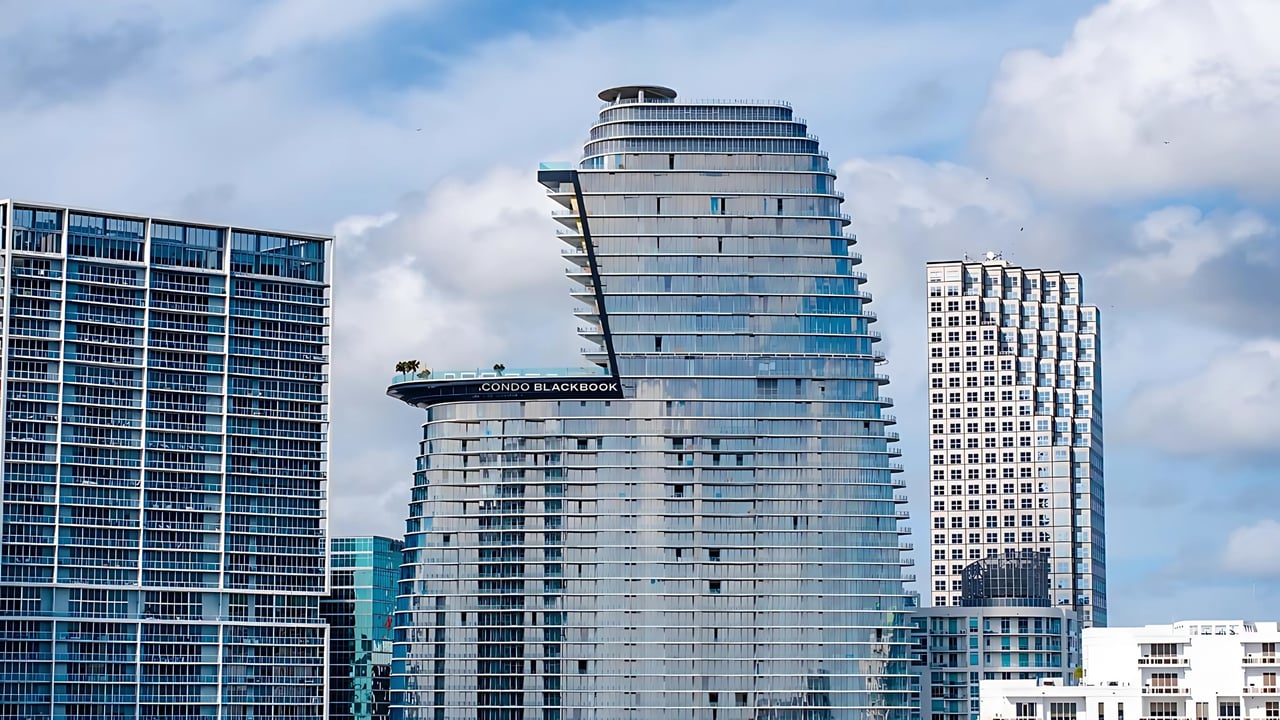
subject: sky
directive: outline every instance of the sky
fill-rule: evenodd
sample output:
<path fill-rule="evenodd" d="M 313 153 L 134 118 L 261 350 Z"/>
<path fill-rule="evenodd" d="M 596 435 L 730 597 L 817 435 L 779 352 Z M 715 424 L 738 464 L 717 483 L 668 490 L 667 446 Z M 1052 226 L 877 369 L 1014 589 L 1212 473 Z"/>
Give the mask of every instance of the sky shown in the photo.
<path fill-rule="evenodd" d="M 335 235 L 330 529 L 335 534 L 402 534 L 421 413 L 384 395 L 396 361 L 416 358 L 432 369 L 578 364 L 580 347 L 549 202 L 534 178 L 538 161 L 576 159 L 605 87 L 636 83 L 666 85 L 691 98 L 781 98 L 792 102 L 837 167 L 884 337 L 919 547 L 927 546 L 924 262 L 996 250 L 1016 264 L 1082 272 L 1086 300 L 1102 308 L 1109 609 L 1111 625 L 1236 618 L 1273 619 L 1280 595 L 1280 172 L 1280 46 L 1266 30 L 1280 26 L 1280 4 L 1270 0 L 1114 0 L 1107 2 L 744 0 L 597 2 L 586 0 L 231 0 L 215 3 L 0 0 L 6 20 L 0 34 L 0 196 Z M 916 572 L 927 581 L 929 558 L 920 556 Z"/>

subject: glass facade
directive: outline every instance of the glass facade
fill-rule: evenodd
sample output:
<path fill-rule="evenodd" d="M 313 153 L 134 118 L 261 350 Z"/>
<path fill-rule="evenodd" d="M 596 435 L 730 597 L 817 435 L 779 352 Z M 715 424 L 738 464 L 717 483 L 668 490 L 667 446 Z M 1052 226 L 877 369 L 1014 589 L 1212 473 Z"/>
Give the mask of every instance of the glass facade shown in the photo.
<path fill-rule="evenodd" d="M 1013 266 L 992 252 L 985 261 L 941 261 L 927 264 L 933 605 L 958 605 L 963 589 L 962 569 L 975 559 L 1033 550 L 1048 557 L 1051 604 L 1074 609 L 1085 626 L 1106 626 L 1105 502 L 1103 476 L 1102 368 L 1099 309 L 1084 303 L 1082 279 L 1078 274 Z"/>
<path fill-rule="evenodd" d="M 329 626 L 329 720 L 386 720 L 389 716 L 389 702 L 392 625 L 396 588 L 402 558 L 403 540 L 376 537 L 333 538 L 331 544 L 330 567 L 331 590 L 320 606 L 320 612 Z"/>
<path fill-rule="evenodd" d="M 572 182 L 549 182 L 581 317 L 586 359 L 621 377 L 625 399 L 442 402 L 428 407 L 410 505 L 397 611 L 391 716 L 405 720 L 569 720 L 906 719 L 909 707 L 909 627 L 901 550 L 903 498 L 881 384 L 869 300 L 826 156 L 785 102 L 679 101 L 662 88 L 609 90 Z"/>
<path fill-rule="evenodd" d="M 325 591 L 328 290 L 328 237 L 296 236 L 0 201 L 3 355 L 3 533 L 0 537 L 0 717 L 69 719 L 322 717 L 325 629 L 317 608 Z"/>

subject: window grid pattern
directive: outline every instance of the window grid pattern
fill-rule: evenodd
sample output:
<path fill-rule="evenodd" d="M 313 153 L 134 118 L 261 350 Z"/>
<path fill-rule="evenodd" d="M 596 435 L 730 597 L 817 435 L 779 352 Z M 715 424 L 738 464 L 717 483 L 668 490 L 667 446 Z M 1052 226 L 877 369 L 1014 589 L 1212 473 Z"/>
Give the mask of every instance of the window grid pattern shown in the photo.
<path fill-rule="evenodd" d="M 1082 281 L 1077 274 L 1021 268 L 998 259 L 981 262 L 940 262 L 928 264 L 928 313 L 931 530 L 933 605 L 959 605 L 962 568 L 977 559 L 1023 550 L 1042 551 L 1050 556 L 1050 599 L 1053 605 L 1077 610 L 1085 626 L 1106 624 L 1106 571 L 1103 480 L 1100 316 L 1097 307 L 1083 304 Z"/>
<path fill-rule="evenodd" d="M 0 538 L 0 624 L 6 625 L 6 649 L 0 656 L 0 715 L 8 717 L 322 717 L 325 629 L 318 612 L 325 586 L 325 514 L 328 294 L 325 238 L 291 238 L 284 272 L 268 261 L 238 270 L 229 268 L 228 238 L 243 231 L 56 208 L 5 205 L 4 251 L 0 258 L 4 370 L 0 385 L 4 405 L 3 534 Z M 254 246 L 270 256 L 276 245 Z"/>

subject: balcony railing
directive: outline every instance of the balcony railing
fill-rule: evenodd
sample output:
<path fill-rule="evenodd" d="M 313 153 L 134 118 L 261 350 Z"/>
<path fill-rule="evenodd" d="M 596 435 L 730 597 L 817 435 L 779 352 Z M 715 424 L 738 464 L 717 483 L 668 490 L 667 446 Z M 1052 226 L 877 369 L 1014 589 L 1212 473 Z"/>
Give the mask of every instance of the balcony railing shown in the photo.
<path fill-rule="evenodd" d="M 1174 685 L 1145 685 L 1143 688 L 1143 694 L 1170 694 L 1174 695 L 1183 694 L 1187 694 L 1190 690 Z"/>
<path fill-rule="evenodd" d="M 1138 665 L 1184 665 L 1189 664 L 1187 658 L 1183 656 L 1144 656 L 1138 660 Z"/>
<path fill-rule="evenodd" d="M 1280 655 L 1270 654 L 1263 654 L 1259 655 L 1248 655 L 1243 658 L 1244 664 L 1259 664 L 1263 665 L 1274 664 L 1280 664 Z"/>
<path fill-rule="evenodd" d="M 427 374 L 421 373 L 401 373 L 393 377 L 392 384 L 411 382 L 487 379 L 501 379 L 539 377 L 566 377 L 603 376 L 608 374 L 604 368 L 597 366 L 591 367 L 571 367 L 507 369 L 500 372 L 490 369 L 431 371 Z"/>

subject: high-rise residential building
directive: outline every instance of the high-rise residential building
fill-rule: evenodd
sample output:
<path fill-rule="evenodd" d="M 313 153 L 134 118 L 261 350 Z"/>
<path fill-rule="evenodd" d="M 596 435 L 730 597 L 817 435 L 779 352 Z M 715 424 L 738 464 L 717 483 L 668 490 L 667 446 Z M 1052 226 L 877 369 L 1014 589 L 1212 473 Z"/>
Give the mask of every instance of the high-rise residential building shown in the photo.
<path fill-rule="evenodd" d="M 909 643 L 899 519 L 905 516 L 888 425 L 869 302 L 827 158 L 788 103 L 773 101 L 683 101 L 659 86 L 608 89 L 580 163 L 544 165 L 538 174 L 558 212 L 590 368 L 409 373 L 396 378 L 388 393 L 427 411 L 409 514 L 393 667 L 393 717 L 417 720 L 687 720 L 905 718 L 908 710 Z"/>
<path fill-rule="evenodd" d="M 1221 621 L 1187 621 L 1164 625 L 1117 628 L 1092 627 L 1083 631 L 1083 678 L 1078 684 L 1047 680 L 1006 680 L 984 681 L 981 686 L 981 720 L 1117 720 L 1134 719 L 1257 720 L 1280 717 L 1280 624 L 1275 622 Z"/>
<path fill-rule="evenodd" d="M 957 605 L 962 592 L 962 568 L 975 560 L 1009 551 L 1034 550 L 1049 555 L 1051 604 L 1076 610 L 1085 626 L 1106 624 L 1106 604 L 1100 325 L 1098 308 L 1084 304 L 1082 281 L 1078 274 L 1018 267 L 989 252 L 983 261 L 932 262 L 927 265 L 932 559 L 932 597 L 934 606 Z"/>
<path fill-rule="evenodd" d="M 992 680 L 1037 680 L 1047 678 L 1062 683 L 1071 682 L 1080 663 L 1080 624 L 1075 612 L 1066 607 L 1051 605 L 1048 589 L 1048 559 L 1043 553 L 1032 551 L 1010 551 L 1003 556 L 979 559 L 964 568 L 962 597 L 958 606 L 923 608 L 913 613 L 915 628 L 914 665 L 919 676 L 920 716 L 923 720 L 980 720 L 980 682 Z"/>
<path fill-rule="evenodd" d="M 0 546 L 0 717 L 57 719 L 322 717 L 325 629 L 317 608 L 325 586 L 329 238 L 0 200 L 0 276 L 3 282 L 3 531 Z"/>
<path fill-rule="evenodd" d="M 390 671 L 392 651 L 392 629 L 396 590 L 404 541 L 382 536 L 333 538 L 331 542 L 330 567 L 330 594 L 320 603 L 320 612 L 329 626 L 329 671 L 328 676 L 329 720 L 386 720 L 390 713 Z"/>

